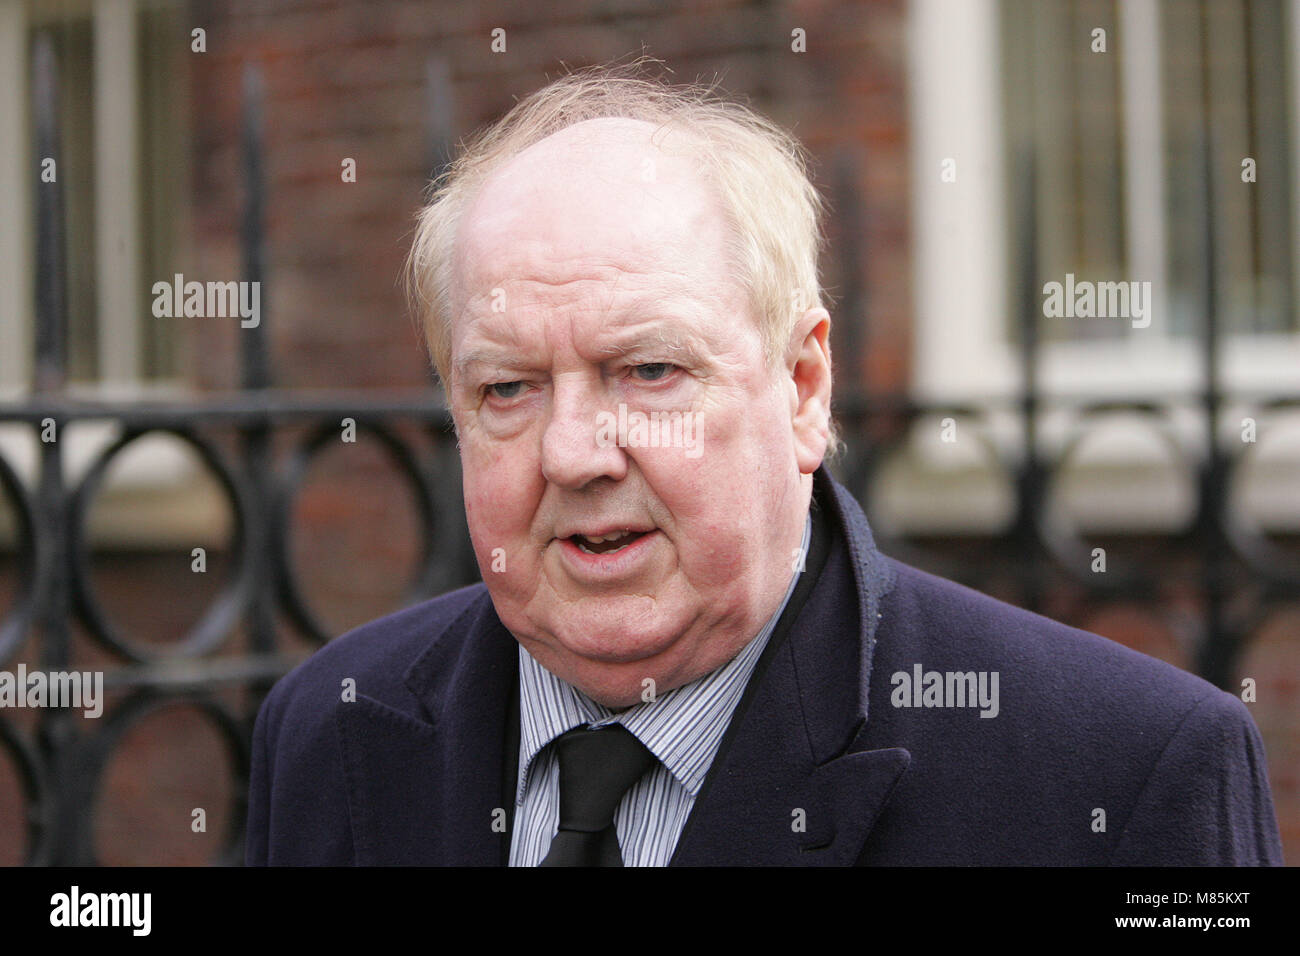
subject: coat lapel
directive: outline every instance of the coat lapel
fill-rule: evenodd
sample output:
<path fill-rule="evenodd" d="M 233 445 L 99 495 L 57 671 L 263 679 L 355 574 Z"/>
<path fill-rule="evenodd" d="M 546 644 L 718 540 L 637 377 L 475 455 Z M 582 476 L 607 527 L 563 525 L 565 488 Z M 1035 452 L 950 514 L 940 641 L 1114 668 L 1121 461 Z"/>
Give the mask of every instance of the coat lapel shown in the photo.
<path fill-rule="evenodd" d="M 716 759 L 715 768 L 698 799 L 672 859 L 673 866 L 726 865 L 848 866 L 857 862 L 872 827 L 911 760 L 907 751 L 900 748 L 865 750 L 857 740 L 824 762 L 818 762 L 801 703 L 805 697 L 790 693 L 797 684 L 794 649 L 788 646 L 774 659 L 759 691 L 743 714 L 734 739 Z"/>
<path fill-rule="evenodd" d="M 419 717 L 360 694 L 354 704 L 339 704 L 338 713 L 357 863 L 361 865 L 499 865 L 509 847 L 504 815 L 510 808 L 501 791 L 507 732 L 506 721 L 510 696 L 517 681 L 517 643 L 498 621 L 485 591 L 410 667 L 404 681 L 422 705 Z"/>
<path fill-rule="evenodd" d="M 831 534 L 831 549 L 824 570 L 787 637 L 740 706 L 679 841 L 671 865 L 852 865 L 857 861 L 876 820 L 911 761 L 904 748 L 868 749 L 865 743 L 869 681 L 879 601 L 891 583 L 861 511 L 851 496 L 821 469 L 814 488 Z"/>

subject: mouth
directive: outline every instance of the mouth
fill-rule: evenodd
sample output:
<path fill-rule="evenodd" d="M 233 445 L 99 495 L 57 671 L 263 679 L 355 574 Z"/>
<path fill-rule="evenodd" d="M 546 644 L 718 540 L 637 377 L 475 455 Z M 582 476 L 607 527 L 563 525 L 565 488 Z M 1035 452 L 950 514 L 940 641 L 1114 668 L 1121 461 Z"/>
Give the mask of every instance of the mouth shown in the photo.
<path fill-rule="evenodd" d="M 594 555 L 603 555 L 616 553 L 633 544 L 638 540 L 645 536 L 648 532 L 623 529 L 600 535 L 573 534 L 567 538 L 583 553 Z"/>
<path fill-rule="evenodd" d="M 575 532 L 553 540 L 559 545 L 557 556 L 565 580 L 582 586 L 603 589 L 627 587 L 634 580 L 642 580 L 657 568 L 661 571 L 668 558 L 661 545 L 662 532 L 653 526 L 625 527 L 611 523 L 600 526 L 589 526 L 585 531 L 577 532 L 572 527 L 561 529 Z"/>

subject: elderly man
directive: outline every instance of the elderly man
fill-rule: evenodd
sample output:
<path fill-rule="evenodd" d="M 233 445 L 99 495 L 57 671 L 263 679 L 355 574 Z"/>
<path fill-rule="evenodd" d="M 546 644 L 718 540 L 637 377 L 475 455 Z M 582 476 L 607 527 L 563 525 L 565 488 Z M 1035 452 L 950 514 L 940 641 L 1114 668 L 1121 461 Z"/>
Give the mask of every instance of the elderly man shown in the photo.
<path fill-rule="evenodd" d="M 877 552 L 861 509 L 822 466 L 833 444 L 828 312 L 818 303 L 818 200 L 794 140 L 769 123 L 702 90 L 669 88 L 619 71 L 594 70 L 562 78 L 529 98 L 468 146 L 422 211 L 410 266 L 432 356 L 445 386 L 460 443 L 467 520 L 484 582 L 374 622 L 332 642 L 277 685 L 259 713 L 254 744 L 247 860 L 267 864 L 687 865 L 694 864 L 1236 864 L 1281 862 L 1260 737 L 1240 700 L 1168 665 L 898 564 Z"/>

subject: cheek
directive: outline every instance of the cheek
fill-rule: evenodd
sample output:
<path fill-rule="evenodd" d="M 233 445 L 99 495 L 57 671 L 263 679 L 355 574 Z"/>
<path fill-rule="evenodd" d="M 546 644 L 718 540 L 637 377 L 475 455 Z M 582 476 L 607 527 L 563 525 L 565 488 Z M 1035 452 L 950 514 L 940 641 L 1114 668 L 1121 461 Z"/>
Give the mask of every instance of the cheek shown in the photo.
<path fill-rule="evenodd" d="M 706 452 L 695 461 L 667 456 L 643 466 L 643 471 L 655 497 L 670 513 L 680 567 L 697 587 L 715 588 L 735 581 L 735 576 L 749 566 L 755 543 L 754 527 L 762 523 L 762 508 L 756 505 L 737 472 L 736 459 L 719 455 L 712 457 Z"/>
<path fill-rule="evenodd" d="M 693 455 L 682 455 L 665 470 L 675 469 L 676 473 L 665 474 L 664 479 L 679 485 L 690 485 L 697 494 L 715 499 L 721 497 L 731 513 L 767 508 L 762 490 L 775 479 L 779 482 L 782 462 L 788 458 L 794 468 L 789 417 L 771 388 L 758 388 L 756 384 L 749 389 L 732 391 L 702 410 L 697 449 Z"/>
<path fill-rule="evenodd" d="M 522 454 L 498 448 L 484 449 L 463 443 L 461 455 L 464 499 L 468 525 L 477 549 L 490 551 L 494 547 L 508 547 L 510 539 L 527 532 L 533 511 L 532 483 L 527 474 Z"/>
<path fill-rule="evenodd" d="M 782 527 L 779 518 L 797 468 L 788 438 L 789 426 L 769 393 L 750 394 L 745 402 L 722 403 L 705 410 L 699 457 L 691 458 L 678 451 L 663 450 L 656 454 L 641 454 L 638 464 L 655 496 L 672 516 L 679 559 L 689 578 L 700 588 L 714 589 L 740 585 L 746 574 L 766 565 L 774 532 Z M 786 460 L 784 469 L 776 464 Z"/>

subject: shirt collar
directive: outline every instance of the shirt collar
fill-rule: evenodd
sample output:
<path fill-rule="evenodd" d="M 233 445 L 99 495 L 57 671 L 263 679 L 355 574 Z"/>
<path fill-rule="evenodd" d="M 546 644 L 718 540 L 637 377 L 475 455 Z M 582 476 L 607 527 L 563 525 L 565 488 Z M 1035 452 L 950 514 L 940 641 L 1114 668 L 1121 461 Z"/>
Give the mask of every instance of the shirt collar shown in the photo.
<path fill-rule="evenodd" d="M 520 746 L 516 805 L 521 804 L 536 756 L 552 740 L 574 727 L 620 723 L 646 746 L 693 797 L 697 796 L 737 704 L 778 620 L 786 608 L 802 569 L 802 563 L 792 577 L 782 602 L 756 636 L 727 664 L 692 682 L 669 691 L 653 701 L 639 703 L 617 714 L 543 668 L 523 646 L 519 644 Z M 801 552 L 807 555 L 811 534 L 811 515 L 807 516 Z"/>

